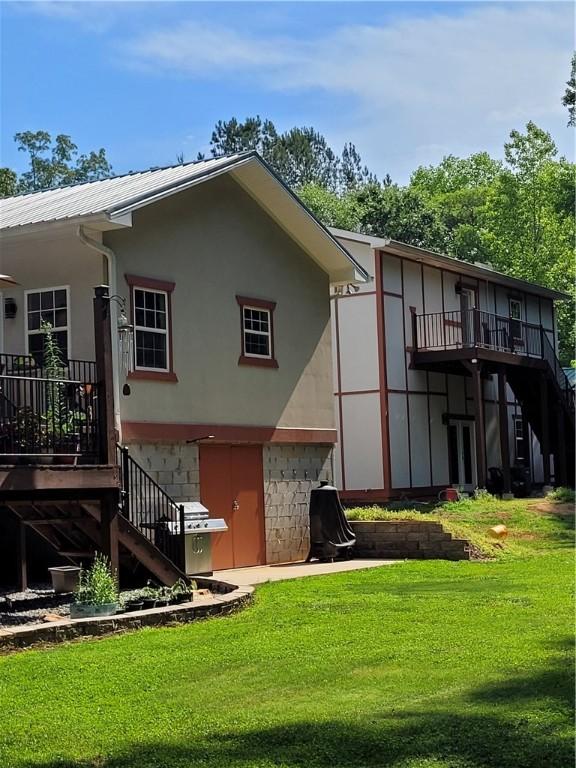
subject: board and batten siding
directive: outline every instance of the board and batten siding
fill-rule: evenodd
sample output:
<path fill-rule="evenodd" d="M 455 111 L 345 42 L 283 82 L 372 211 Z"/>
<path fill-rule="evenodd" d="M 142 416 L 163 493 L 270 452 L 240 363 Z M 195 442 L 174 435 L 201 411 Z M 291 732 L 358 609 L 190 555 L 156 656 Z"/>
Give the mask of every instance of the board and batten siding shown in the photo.
<path fill-rule="evenodd" d="M 473 417 L 473 400 L 470 383 L 466 377 L 441 373 L 411 370 L 412 314 L 458 311 L 461 303 L 455 287 L 461 282 L 475 288 L 479 310 L 509 316 L 509 297 L 519 296 L 523 303 L 524 320 L 543 325 L 553 342 L 555 333 L 552 302 L 533 294 L 515 292 L 496 283 L 473 278 L 394 254 L 371 249 L 365 242 L 363 253 L 357 243 L 355 255 L 373 275 L 381 275 L 381 284 L 372 283 L 372 291 L 364 285 L 361 292 L 336 296 L 332 300 L 332 324 L 334 359 L 334 384 L 339 442 L 335 452 L 335 476 L 338 486 L 347 493 L 357 491 L 390 494 L 443 487 L 449 484 L 448 437 L 445 421 L 446 414 Z M 494 377 L 482 382 L 487 436 L 487 466 L 501 466 L 498 424 L 497 382 Z M 527 440 L 530 444 L 533 481 L 543 481 L 541 453 L 538 442 L 529 429 Z M 515 459 L 514 418 L 521 414 L 510 387 L 507 388 L 510 454 Z M 382 327 L 378 329 L 378 302 L 381 302 Z M 344 246 L 350 247 L 350 240 L 341 237 Z M 372 255 L 372 267 L 368 257 L 370 251 Z M 384 482 L 388 472 L 389 486 Z"/>

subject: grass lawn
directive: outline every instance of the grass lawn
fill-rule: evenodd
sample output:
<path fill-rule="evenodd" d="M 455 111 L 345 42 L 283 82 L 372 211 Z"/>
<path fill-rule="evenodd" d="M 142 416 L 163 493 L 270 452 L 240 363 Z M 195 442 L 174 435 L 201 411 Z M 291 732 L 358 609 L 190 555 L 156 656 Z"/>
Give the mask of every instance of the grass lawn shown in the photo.
<path fill-rule="evenodd" d="M 292 768 L 296 766 L 427 768 L 570 768 L 574 764 L 572 742 L 572 674 L 573 565 L 569 517 L 543 513 L 516 502 L 491 504 L 484 520 L 475 507 L 453 512 L 454 523 L 474 528 L 480 539 L 492 516 L 506 515 L 515 537 L 494 559 L 476 562 L 414 561 L 376 569 L 269 584 L 258 589 L 254 606 L 233 617 L 14 654 L 0 658 L 0 765 L 4 768 L 61 766 L 219 768 L 228 766 Z"/>

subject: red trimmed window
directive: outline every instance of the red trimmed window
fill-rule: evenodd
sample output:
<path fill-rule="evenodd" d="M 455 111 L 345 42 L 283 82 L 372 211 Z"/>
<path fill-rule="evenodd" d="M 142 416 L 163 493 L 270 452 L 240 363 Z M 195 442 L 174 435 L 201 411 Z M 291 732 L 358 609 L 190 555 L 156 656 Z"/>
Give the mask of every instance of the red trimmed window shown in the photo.
<path fill-rule="evenodd" d="M 171 296 L 174 289 L 174 283 L 130 275 L 125 275 L 126 280 L 130 287 L 132 323 L 134 324 L 134 340 L 135 370 L 130 374 L 131 378 L 175 381 L 176 377 L 173 371 L 172 337 Z"/>
<path fill-rule="evenodd" d="M 238 365 L 250 365 L 277 368 L 278 364 L 274 356 L 274 338 L 273 315 L 276 303 L 259 299 L 237 296 L 237 301 L 240 307 L 241 317 L 241 354 L 238 361 Z"/>

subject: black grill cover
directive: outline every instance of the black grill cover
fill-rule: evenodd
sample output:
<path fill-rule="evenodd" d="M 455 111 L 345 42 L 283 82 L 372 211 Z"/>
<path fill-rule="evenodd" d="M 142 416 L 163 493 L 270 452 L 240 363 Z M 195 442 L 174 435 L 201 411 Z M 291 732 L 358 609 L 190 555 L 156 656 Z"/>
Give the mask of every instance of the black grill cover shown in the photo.
<path fill-rule="evenodd" d="M 310 520 L 310 550 L 307 558 L 308 562 L 314 557 L 325 560 L 337 557 L 351 557 L 351 550 L 356 541 L 354 534 L 345 516 L 336 488 L 323 482 L 320 487 L 312 490 L 310 496 L 309 516 Z"/>

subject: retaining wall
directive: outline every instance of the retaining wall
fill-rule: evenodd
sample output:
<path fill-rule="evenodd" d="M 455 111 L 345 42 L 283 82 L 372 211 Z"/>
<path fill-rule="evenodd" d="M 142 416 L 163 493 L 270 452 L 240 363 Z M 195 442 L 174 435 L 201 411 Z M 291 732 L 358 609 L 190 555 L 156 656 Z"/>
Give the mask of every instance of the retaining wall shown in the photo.
<path fill-rule="evenodd" d="M 408 520 L 409 521 L 351 521 L 351 525 L 355 533 L 357 542 L 355 552 L 357 557 L 392 559 L 396 558 L 427 559 L 470 560 L 469 543 L 465 540 L 453 538 L 451 534 L 445 531 L 440 523 Z"/>

